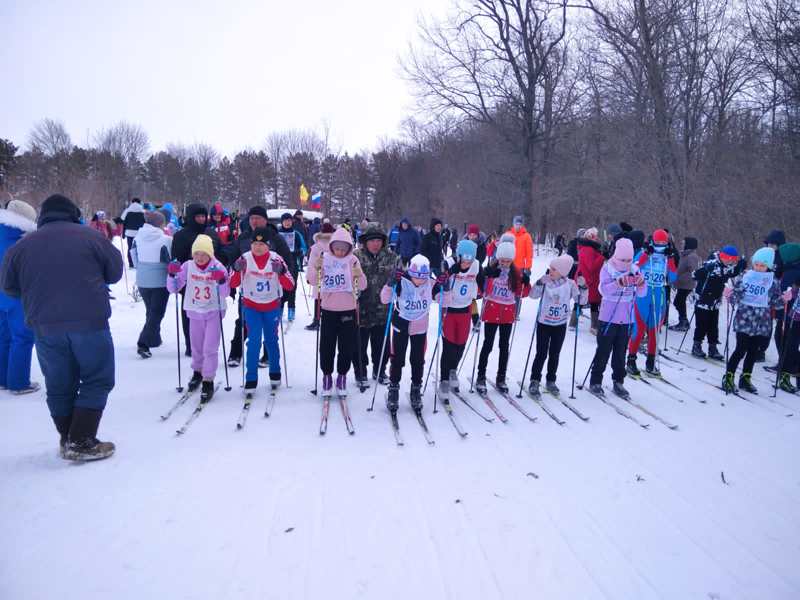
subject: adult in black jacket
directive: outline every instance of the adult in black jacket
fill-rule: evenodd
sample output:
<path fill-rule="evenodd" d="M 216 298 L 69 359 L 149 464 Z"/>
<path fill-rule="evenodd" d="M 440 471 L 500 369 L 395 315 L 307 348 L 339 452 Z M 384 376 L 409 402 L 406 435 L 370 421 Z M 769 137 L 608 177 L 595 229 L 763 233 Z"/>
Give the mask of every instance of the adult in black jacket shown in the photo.
<path fill-rule="evenodd" d="M 252 232 L 259 228 L 266 228 L 269 236 L 267 241 L 271 251 L 276 252 L 281 256 L 289 267 L 296 280 L 297 274 L 297 264 L 286 242 L 275 226 L 269 223 L 266 210 L 263 206 L 254 206 L 248 211 L 247 228 L 243 227 L 239 237 L 236 241 L 225 248 L 228 265 L 233 265 L 238 258 L 250 251 L 252 240 Z M 229 366 L 237 366 L 241 363 L 243 341 L 241 327 L 241 302 L 239 302 L 239 316 L 237 317 L 234 334 L 231 344 L 229 359 Z M 266 365 L 266 354 L 261 359 L 261 364 Z"/>
<path fill-rule="evenodd" d="M 119 251 L 98 231 L 80 224 L 80 211 L 72 201 L 61 195 L 51 195 L 42 205 L 37 231 L 29 233 L 6 252 L 0 274 L 3 291 L 9 296 L 21 298 L 27 324 L 34 332 L 36 351 L 45 381 L 49 411 L 61 438 L 61 456 L 73 460 L 91 460 L 105 458 L 114 452 L 114 444 L 96 440 L 97 430 L 110 392 L 115 385 L 114 348 L 108 324 L 111 311 L 107 286 L 119 281 L 123 273 L 123 262 Z"/>
<path fill-rule="evenodd" d="M 428 258 L 431 270 L 438 276 L 441 271 L 441 265 L 443 258 L 443 251 L 442 233 L 443 224 L 441 220 L 433 218 L 430 223 L 430 230 L 422 238 L 420 253 Z"/>
<path fill-rule="evenodd" d="M 130 251 L 134 238 L 139 230 L 145 223 L 145 211 L 140 198 L 133 198 L 128 206 L 123 212 L 120 217 L 123 227 L 123 234 L 126 239 L 128 250 L 127 255 L 130 269 L 134 267 L 131 256 Z"/>

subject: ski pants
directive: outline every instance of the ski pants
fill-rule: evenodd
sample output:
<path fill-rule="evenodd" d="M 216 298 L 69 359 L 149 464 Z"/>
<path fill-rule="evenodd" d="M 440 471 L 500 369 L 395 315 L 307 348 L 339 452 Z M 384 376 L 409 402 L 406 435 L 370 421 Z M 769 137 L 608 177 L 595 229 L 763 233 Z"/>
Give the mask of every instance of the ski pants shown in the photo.
<path fill-rule="evenodd" d="M 36 337 L 35 344 L 38 359 L 45 381 L 48 408 L 52 417 L 71 417 L 75 407 L 103 411 L 106 405 L 108 396 L 115 384 L 115 369 L 113 340 L 109 328 L 97 331 L 78 333 L 68 333 Z"/>
<path fill-rule="evenodd" d="M 281 376 L 279 343 L 278 342 L 278 331 L 282 312 L 280 307 L 269 311 L 260 311 L 247 306 L 242 306 L 248 333 L 246 361 L 246 381 L 258 381 L 258 364 L 263 340 L 269 360 L 269 371 L 271 380 L 280 380 Z"/>
<path fill-rule="evenodd" d="M 751 374 L 757 357 L 765 341 L 768 345 L 769 340 L 769 336 L 753 336 L 739 332 L 736 335 L 736 348 L 730 356 L 728 360 L 727 367 L 728 372 L 735 373 L 740 362 L 744 357 L 743 368 L 743 373 Z"/>
<path fill-rule="evenodd" d="M 478 367 L 478 378 L 485 378 L 489 355 L 490 355 L 494 345 L 496 334 L 499 330 L 500 334 L 499 339 L 499 357 L 497 373 L 497 379 L 505 379 L 508 364 L 510 339 L 513 327 L 512 323 L 501 324 L 485 322 L 484 325 L 484 339 L 479 358 Z"/>
<path fill-rule="evenodd" d="M 629 324 L 613 324 L 600 321 L 597 339 L 597 347 L 592 366 L 590 384 L 602 384 L 603 376 L 610 356 L 611 357 L 612 373 L 612 381 L 623 383 L 626 373 L 626 349 L 629 338 Z"/>
<path fill-rule="evenodd" d="M 138 347 L 150 349 L 160 346 L 162 342 L 160 327 L 166 311 L 169 298 L 169 293 L 166 287 L 161 288 L 138 288 L 144 303 L 146 311 L 145 323 L 140 333 L 137 344 Z"/>
<path fill-rule="evenodd" d="M 336 355 L 336 366 L 337 374 L 347 374 L 350 368 L 356 345 L 356 317 L 355 310 L 341 311 L 333 311 L 322 309 L 321 313 L 320 336 L 320 362 L 322 373 L 326 375 L 332 375 L 334 368 L 334 358 Z"/>
<path fill-rule="evenodd" d="M 16 299 L 6 298 L 7 308 L 0 310 L 0 385 L 12 391 L 25 389 L 30 386 L 30 375 L 34 337 L 32 332 L 25 324 L 22 303 Z"/>
<path fill-rule="evenodd" d="M 688 321 L 687 316 L 686 302 L 691 290 L 681 289 L 677 289 L 675 297 L 673 304 L 678 312 L 679 318 L 682 321 Z"/>
<path fill-rule="evenodd" d="M 786 346 L 785 355 L 783 358 L 782 372 L 794 374 L 800 373 L 800 320 L 792 320 L 787 323 L 787 328 L 784 333 Z"/>
<path fill-rule="evenodd" d="M 567 325 L 548 325 L 537 322 L 537 328 L 536 353 L 531 370 L 531 380 L 541 381 L 541 376 L 545 361 L 547 359 L 547 369 L 546 380 L 550 382 L 555 382 L 559 361 L 560 354 L 566 334 Z"/>
<path fill-rule="evenodd" d="M 367 367 L 370 363 L 371 356 L 372 371 L 373 375 L 377 377 L 384 372 L 390 353 L 389 351 L 390 345 L 387 339 L 384 350 L 383 361 L 380 356 L 381 350 L 384 345 L 384 341 L 385 325 L 380 324 L 370 327 L 360 327 L 360 345 L 361 363 L 360 372 L 355 375 L 365 378 L 367 377 Z M 369 346 L 370 350 L 369 357 L 367 350 Z M 357 365 L 356 370 L 359 370 Z"/>
<path fill-rule="evenodd" d="M 780 354 L 782 350 L 783 336 L 783 327 L 785 314 L 785 310 L 782 308 L 775 311 L 773 324 L 774 326 L 774 340 L 778 353 Z M 771 336 L 764 336 L 761 345 L 760 350 L 763 354 L 768 350 Z"/>
<path fill-rule="evenodd" d="M 221 334 L 219 312 L 214 312 L 206 315 L 205 319 L 190 319 L 190 332 L 192 357 L 191 366 L 192 370 L 201 373 L 205 381 L 213 381 L 218 368 L 220 339 Z"/>
<path fill-rule="evenodd" d="M 657 336 L 661 323 L 654 327 L 647 327 L 647 323 L 635 306 L 634 311 L 636 322 L 635 333 L 630 339 L 628 349 L 628 353 L 635 356 L 638 350 L 645 332 L 647 332 L 647 354 L 653 357 L 656 353 Z"/>
<path fill-rule="evenodd" d="M 409 322 L 395 315 L 392 320 L 390 381 L 393 384 L 399 384 L 402 376 L 402 371 L 405 365 L 406 354 L 408 346 L 410 345 L 411 380 L 413 385 L 422 385 L 425 364 L 426 334 L 409 335 L 408 328 Z"/>
<path fill-rule="evenodd" d="M 719 342 L 719 309 L 712 310 L 696 307 L 694 315 L 695 323 L 694 337 L 693 338 L 694 342 L 702 342 L 707 336 L 709 345 L 717 345 Z"/>

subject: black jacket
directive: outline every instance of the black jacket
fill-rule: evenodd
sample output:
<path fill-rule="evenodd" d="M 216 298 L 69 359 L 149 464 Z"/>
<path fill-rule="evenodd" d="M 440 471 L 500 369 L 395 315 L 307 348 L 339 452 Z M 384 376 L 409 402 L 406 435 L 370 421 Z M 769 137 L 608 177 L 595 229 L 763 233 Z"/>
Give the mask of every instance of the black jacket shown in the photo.
<path fill-rule="evenodd" d="M 184 227 L 173 235 L 171 254 L 174 259 L 182 263 L 192 259 L 191 248 L 197 236 L 201 234 L 205 234 L 211 237 L 214 247 L 215 257 L 225 264 L 229 264 L 220 250 L 222 246 L 219 239 L 213 227 L 206 224 L 199 224 L 195 222 L 195 217 L 199 214 L 206 214 L 208 217 L 208 211 L 203 205 L 197 204 L 189 204 L 186 209 Z"/>
<path fill-rule="evenodd" d="M 269 235 L 268 243 L 270 250 L 276 252 L 283 258 L 294 276 L 297 272 L 297 264 L 295 259 L 286 242 L 273 224 L 268 223 L 266 227 Z M 247 230 L 240 233 L 239 238 L 231 244 L 226 247 L 225 250 L 227 260 L 226 264 L 231 265 L 240 257 L 247 252 L 249 252 L 252 241 L 252 231 L 248 226 Z"/>
<path fill-rule="evenodd" d="M 434 226 L 443 224 L 437 219 L 432 219 L 429 232 L 423 236 L 420 249 L 420 253 L 429 259 L 431 269 L 437 272 L 441 269 L 441 265 L 443 258 L 443 251 L 442 234 L 435 231 Z"/>
<path fill-rule="evenodd" d="M 94 229 L 74 222 L 68 215 L 44 215 L 40 220 L 38 230 L 27 235 L 8 250 L 5 255 L 0 276 L 3 291 L 9 296 L 21 298 L 27 325 L 39 336 L 99 331 L 107 328 L 111 310 L 107 286 L 119 281 L 123 273 L 122 255 L 107 238 Z"/>
<path fill-rule="evenodd" d="M 746 262 L 742 257 L 735 266 L 726 267 L 718 257 L 715 253 L 712 258 L 706 261 L 693 273 L 693 277 L 697 283 L 695 290 L 698 295 L 695 307 L 711 310 L 719 308 L 725 283 L 743 272 L 746 266 Z"/>

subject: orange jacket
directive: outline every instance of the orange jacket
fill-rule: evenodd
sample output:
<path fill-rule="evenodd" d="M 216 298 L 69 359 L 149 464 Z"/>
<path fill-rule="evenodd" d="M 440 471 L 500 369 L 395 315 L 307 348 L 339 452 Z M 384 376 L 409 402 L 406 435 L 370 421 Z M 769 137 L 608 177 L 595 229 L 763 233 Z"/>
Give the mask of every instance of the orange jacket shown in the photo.
<path fill-rule="evenodd" d="M 520 270 L 525 269 L 530 270 L 532 266 L 533 256 L 534 256 L 532 238 L 523 225 L 517 232 L 513 227 L 506 232 L 515 236 L 515 256 L 514 263 Z"/>

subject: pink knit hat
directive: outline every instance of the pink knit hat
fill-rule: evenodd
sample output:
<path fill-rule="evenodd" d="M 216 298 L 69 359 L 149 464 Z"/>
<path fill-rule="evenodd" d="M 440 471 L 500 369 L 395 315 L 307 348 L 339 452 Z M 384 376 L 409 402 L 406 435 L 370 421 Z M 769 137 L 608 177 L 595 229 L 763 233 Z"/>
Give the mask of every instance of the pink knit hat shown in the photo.
<path fill-rule="evenodd" d="M 574 259 L 568 254 L 564 254 L 551 260 L 549 265 L 551 269 L 555 269 L 561 276 L 568 276 L 571 269 L 574 263 Z"/>
<path fill-rule="evenodd" d="M 630 266 L 630 262 L 620 262 L 623 260 L 632 261 L 634 254 L 632 241 L 626 238 L 620 238 L 615 244 L 615 250 L 610 262 L 618 271 L 627 270 Z"/>

